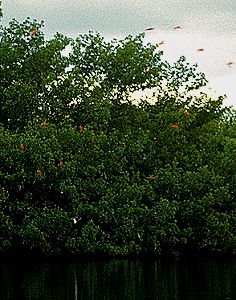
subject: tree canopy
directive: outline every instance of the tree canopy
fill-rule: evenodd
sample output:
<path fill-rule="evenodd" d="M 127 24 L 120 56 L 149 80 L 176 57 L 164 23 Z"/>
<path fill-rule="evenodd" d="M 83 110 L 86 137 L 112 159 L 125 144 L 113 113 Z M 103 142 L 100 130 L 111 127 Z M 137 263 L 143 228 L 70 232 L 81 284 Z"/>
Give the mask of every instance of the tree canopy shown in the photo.
<path fill-rule="evenodd" d="M 148 253 L 154 254 L 183 252 L 187 250 L 228 253 L 235 253 L 236 196 L 234 188 L 235 182 L 235 116 L 232 110 L 222 106 L 223 98 L 213 99 L 201 90 L 207 83 L 205 75 L 199 72 L 182 57 L 172 65 L 163 59 L 159 48 L 143 41 L 144 35 L 129 36 L 122 40 L 107 41 L 97 33 L 90 32 L 73 39 L 56 33 L 52 39 L 46 41 L 43 29 L 44 23 L 28 18 L 23 23 L 13 20 L 5 27 L 1 26 L 0 39 L 0 139 L 1 145 L 0 162 L 0 248 L 2 253 L 9 251 L 33 251 L 49 254 L 55 253 L 125 255 Z M 135 99 L 135 91 L 144 93 L 141 99 Z"/>

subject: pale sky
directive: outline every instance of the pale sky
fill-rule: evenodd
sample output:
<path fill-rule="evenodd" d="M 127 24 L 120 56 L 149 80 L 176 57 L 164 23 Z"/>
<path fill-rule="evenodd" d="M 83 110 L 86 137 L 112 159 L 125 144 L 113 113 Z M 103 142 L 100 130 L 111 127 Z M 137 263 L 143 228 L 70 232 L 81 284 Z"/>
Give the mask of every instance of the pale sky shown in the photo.
<path fill-rule="evenodd" d="M 145 41 L 156 43 L 164 39 L 165 43 L 159 47 L 164 53 L 164 58 L 170 61 L 174 61 L 181 55 L 185 55 L 189 63 L 198 63 L 198 70 L 204 72 L 213 89 L 217 90 L 218 94 L 227 94 L 228 98 L 227 103 L 236 107 L 236 4 L 236 0 L 145 0 L 115 0 L 92 0 L 88 1 L 82 0 L 43 0 L 39 1 L 33 0 L 3 0 L 3 24 L 7 24 L 13 17 L 22 22 L 27 16 L 45 21 L 45 33 L 49 37 L 58 32 L 73 37 L 91 31 L 98 32 L 106 38 L 123 38 L 129 34 L 136 35 L 148 27 L 155 27 L 154 31 L 146 32 Z M 174 25 L 181 25 L 184 29 L 173 31 Z M 225 65 L 230 61 L 235 62 L 230 66 Z M 198 52 L 199 48 L 203 47 L 204 51 Z"/>

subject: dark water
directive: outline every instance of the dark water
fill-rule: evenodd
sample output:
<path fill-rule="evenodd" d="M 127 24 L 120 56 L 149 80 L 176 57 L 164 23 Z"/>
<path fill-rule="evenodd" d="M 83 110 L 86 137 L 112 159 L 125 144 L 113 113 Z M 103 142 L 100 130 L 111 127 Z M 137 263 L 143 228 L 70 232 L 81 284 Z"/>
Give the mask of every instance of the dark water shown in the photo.
<path fill-rule="evenodd" d="M 199 299 L 204 300 L 223 300 L 236 299 L 236 260 L 216 260 L 198 259 L 194 258 L 186 260 L 181 259 L 169 260 L 137 260 L 81 261 L 65 261 L 65 259 L 59 259 L 56 261 L 42 261 L 22 259 L 11 261 L 0 260 L 0 300 L 11 299 L 38 299 L 42 300 L 47 299 L 72 299 L 76 300 L 81 299 L 86 300 L 95 299 L 102 300 L 135 299 L 182 300 L 186 299 L 191 300 Z"/>

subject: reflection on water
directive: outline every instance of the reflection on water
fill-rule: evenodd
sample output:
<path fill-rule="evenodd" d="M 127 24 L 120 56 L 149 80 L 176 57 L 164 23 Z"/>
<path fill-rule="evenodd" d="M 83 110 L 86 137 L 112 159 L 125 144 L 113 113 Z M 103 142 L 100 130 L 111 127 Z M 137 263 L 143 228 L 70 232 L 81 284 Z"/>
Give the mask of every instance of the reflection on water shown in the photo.
<path fill-rule="evenodd" d="M 205 300 L 236 299 L 236 260 L 213 260 L 197 260 L 193 258 L 193 260 L 188 260 L 178 259 L 171 261 L 156 260 L 151 261 L 143 260 L 121 260 L 99 261 L 66 261 L 63 259 L 56 261 L 29 261 L 25 260 L 10 262 L 0 262 L 0 299 L 6 300 L 7 299 L 61 299 L 88 300 L 92 299 L 105 300 L 125 299 L 130 300 L 148 299 L 169 300 L 193 300 L 198 299 Z"/>

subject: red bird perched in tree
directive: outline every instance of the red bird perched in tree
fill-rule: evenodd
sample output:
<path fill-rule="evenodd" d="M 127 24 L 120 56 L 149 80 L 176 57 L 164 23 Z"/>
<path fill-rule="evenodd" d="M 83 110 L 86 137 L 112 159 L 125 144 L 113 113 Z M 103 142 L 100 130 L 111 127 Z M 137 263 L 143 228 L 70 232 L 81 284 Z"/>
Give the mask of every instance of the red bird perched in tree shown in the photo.
<path fill-rule="evenodd" d="M 81 132 L 85 130 L 85 126 L 82 124 L 80 124 L 79 127 L 79 129 Z"/>
<path fill-rule="evenodd" d="M 174 129 L 178 129 L 179 127 L 179 125 L 177 124 L 173 124 L 172 127 Z"/>
<path fill-rule="evenodd" d="M 38 30 L 34 29 L 32 29 L 31 32 L 32 35 L 34 35 L 38 34 Z"/>
<path fill-rule="evenodd" d="M 20 146 L 20 150 L 23 151 L 25 150 L 25 148 L 24 144 L 21 144 Z"/>
<path fill-rule="evenodd" d="M 183 27 L 179 25 L 175 25 L 177 26 L 174 26 L 173 30 L 176 30 L 183 29 Z"/>

